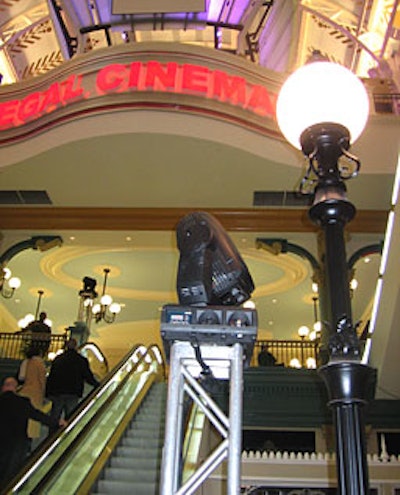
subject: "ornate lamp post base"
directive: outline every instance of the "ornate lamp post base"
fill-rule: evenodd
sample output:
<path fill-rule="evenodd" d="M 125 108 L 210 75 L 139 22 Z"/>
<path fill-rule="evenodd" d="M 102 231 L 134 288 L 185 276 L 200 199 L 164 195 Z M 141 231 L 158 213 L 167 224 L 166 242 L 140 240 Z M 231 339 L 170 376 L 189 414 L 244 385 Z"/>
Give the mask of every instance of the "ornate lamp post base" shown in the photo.
<path fill-rule="evenodd" d="M 369 385 L 371 386 L 374 375 L 374 369 L 357 361 L 331 361 L 326 365 L 322 366 L 319 370 L 319 374 L 323 378 L 329 394 L 329 405 L 333 411 L 336 439 L 337 467 L 338 477 L 338 493 L 345 495 L 369 495 L 368 468 L 366 454 L 365 435 L 364 406 L 367 402 Z"/>

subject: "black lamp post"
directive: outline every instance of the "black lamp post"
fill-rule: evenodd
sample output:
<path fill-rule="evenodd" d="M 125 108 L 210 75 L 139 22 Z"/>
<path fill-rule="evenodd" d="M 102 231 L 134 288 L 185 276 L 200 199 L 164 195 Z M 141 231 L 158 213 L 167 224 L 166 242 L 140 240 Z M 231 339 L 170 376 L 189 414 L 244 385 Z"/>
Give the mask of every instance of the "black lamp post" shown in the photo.
<path fill-rule="evenodd" d="M 365 495 L 369 494 L 368 468 L 366 454 L 363 408 L 367 400 L 368 388 L 373 369 L 361 363 L 360 344 L 352 319 L 351 301 L 344 235 L 345 225 L 353 219 L 357 209 L 347 200 L 345 180 L 358 175 L 360 162 L 348 152 L 350 145 L 361 133 L 368 117 L 368 97 L 364 87 L 355 75 L 340 65 L 318 60 L 304 66 L 290 76 L 283 86 L 277 102 L 277 117 L 280 128 L 288 141 L 302 150 L 310 163 L 302 185 L 309 184 L 314 190 L 314 202 L 309 212 L 310 219 L 320 227 L 323 234 L 325 251 L 322 263 L 324 275 L 324 290 L 327 303 L 327 323 L 323 331 L 327 332 L 328 362 L 318 369 L 328 389 L 329 404 L 332 409 L 336 433 L 337 469 L 339 494 L 344 495 Z"/>

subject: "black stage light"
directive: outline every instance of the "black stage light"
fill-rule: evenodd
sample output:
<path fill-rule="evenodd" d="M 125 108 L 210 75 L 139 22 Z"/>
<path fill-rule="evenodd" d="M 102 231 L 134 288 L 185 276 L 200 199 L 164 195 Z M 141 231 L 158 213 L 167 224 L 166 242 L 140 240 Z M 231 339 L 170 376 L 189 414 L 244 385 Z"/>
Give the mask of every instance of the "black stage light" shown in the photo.
<path fill-rule="evenodd" d="M 205 212 L 194 212 L 185 216 L 179 223 L 176 230 L 178 247 L 180 251 L 180 255 L 177 279 L 177 290 L 179 301 L 182 305 L 239 305 L 249 299 L 254 288 L 253 280 L 246 266 L 237 249 L 222 226 L 216 218 Z"/>
<path fill-rule="evenodd" d="M 91 277 L 85 276 L 82 281 L 83 283 L 83 288 L 79 293 L 80 296 L 87 298 L 89 298 L 89 297 L 93 299 L 97 297 L 98 295 L 95 289 L 96 289 L 97 281 Z"/>

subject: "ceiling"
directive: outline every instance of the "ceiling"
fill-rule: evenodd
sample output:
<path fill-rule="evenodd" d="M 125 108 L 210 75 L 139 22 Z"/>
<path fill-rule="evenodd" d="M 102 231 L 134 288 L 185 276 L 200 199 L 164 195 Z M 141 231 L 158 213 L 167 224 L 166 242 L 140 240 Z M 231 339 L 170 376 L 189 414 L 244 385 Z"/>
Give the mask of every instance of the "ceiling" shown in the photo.
<path fill-rule="evenodd" d="M 153 111 L 103 115 L 101 132 L 90 136 L 72 129 L 68 136 L 61 136 L 62 128 L 29 141 L 29 146 L 1 148 L 0 190 L 45 190 L 53 205 L 59 207 L 147 208 L 238 209 L 253 208 L 253 191 L 292 191 L 297 187 L 304 167 L 303 158 L 288 145 L 234 125 L 200 116 Z M 116 44 L 161 41 L 182 42 L 228 51 L 268 69 L 286 74 L 305 61 L 314 48 L 351 68 L 359 75 L 366 78 L 373 68 L 381 78 L 389 75 L 393 85 L 398 83 L 397 2 L 330 2 L 326 1 L 282 2 L 236 2 L 210 1 L 206 12 L 195 12 L 200 2 L 190 2 L 192 13 L 111 14 L 126 7 L 126 2 L 96 1 L 16 1 L 0 12 L 1 53 L 0 66 L 4 84 L 24 83 L 81 54 Z M 22 286 L 12 299 L 1 301 L 1 322 L 4 329 L 12 331 L 20 317 L 36 308 L 38 290 L 44 291 L 41 308 L 47 311 L 55 332 L 61 332 L 76 320 L 83 276 L 94 277 L 101 289 L 104 267 L 110 268 L 109 293 L 124 307 L 113 325 L 92 323 L 91 336 L 113 356 L 137 342 L 157 339 L 161 306 L 176 301 L 175 283 L 178 254 L 173 231 L 120 230 L 105 222 L 104 230 L 82 231 L 78 220 L 73 228 L 26 229 L 20 230 L 2 229 L 1 253 L 16 243 L 37 235 L 61 235 L 64 245 L 44 252 L 29 249 L 17 254 L 9 263 L 11 270 L 22 279 Z M 292 253 L 277 256 L 256 246 L 256 238 L 284 238 L 317 256 L 317 236 L 309 231 L 285 232 L 280 231 L 240 232 L 231 231 L 231 235 L 248 265 L 256 286 L 253 299 L 258 309 L 260 338 L 296 338 L 298 326 L 305 324 L 312 325 L 314 318 L 311 266 L 306 260 Z M 349 183 L 349 196 L 359 210 L 388 210 L 399 148 L 399 119 L 390 115 L 371 118 L 365 133 L 352 149 L 363 160 L 360 176 Z M 363 258 L 355 266 L 359 285 L 353 296 L 354 321 L 367 317 L 374 291 L 380 260 L 380 255 L 371 255 L 367 264 Z M 349 256 L 364 246 L 380 244 L 385 233 L 381 232 L 350 233 L 347 246 Z M 82 120 L 89 128 L 92 120 Z"/>
<path fill-rule="evenodd" d="M 182 13 L 177 11 L 181 3 L 170 0 L 150 0 L 144 3 L 120 0 L 14 0 L 5 4 L 0 11 L 0 66 L 4 84 L 26 80 L 45 73 L 77 55 L 119 44 L 159 41 L 188 43 L 231 52 L 277 72 L 291 72 L 295 66 L 303 65 L 314 50 L 348 67 L 361 77 L 377 76 L 392 79 L 399 88 L 399 67 L 400 12 L 397 0 L 365 0 L 355 1 L 305 0 L 297 2 L 282 2 L 259 0 L 193 0 L 186 2 L 188 12 Z M 164 13 L 160 13 L 161 5 Z"/>

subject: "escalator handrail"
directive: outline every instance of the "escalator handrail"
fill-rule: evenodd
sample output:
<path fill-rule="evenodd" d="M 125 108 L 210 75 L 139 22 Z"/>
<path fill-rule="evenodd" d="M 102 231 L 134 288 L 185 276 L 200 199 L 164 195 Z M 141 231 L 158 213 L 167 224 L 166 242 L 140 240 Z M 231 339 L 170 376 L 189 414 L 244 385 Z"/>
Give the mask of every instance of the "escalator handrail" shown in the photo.
<path fill-rule="evenodd" d="M 82 414 L 95 400 L 97 396 L 101 396 L 111 380 L 120 369 L 124 367 L 136 352 L 142 347 L 145 351 L 129 372 L 118 385 L 111 395 L 84 427 L 82 431 L 66 450 L 54 464 L 42 479 L 38 485 L 41 486 L 51 478 L 58 467 L 62 460 L 69 455 L 65 453 L 70 451 L 71 445 L 76 445 L 77 439 L 82 437 L 82 432 L 88 431 L 88 427 L 93 425 L 100 415 L 109 404 L 126 382 L 129 377 L 145 360 L 147 355 L 152 354 L 162 368 L 163 376 L 165 373 L 165 368 L 164 361 L 160 362 L 155 352 L 156 348 L 158 356 L 163 356 L 157 344 L 153 344 L 147 348 L 141 344 L 137 344 L 131 351 L 127 353 L 123 359 L 112 369 L 102 381 L 100 386 L 92 391 L 73 414 L 70 419 L 67 426 L 62 430 L 57 432 L 49 437 L 32 457 L 25 466 L 8 485 L 3 493 L 14 493 L 29 475 L 40 460 L 45 458 L 56 448 L 63 436 L 67 435 Z"/>
<path fill-rule="evenodd" d="M 100 348 L 95 342 L 89 341 L 87 342 L 86 342 L 79 347 L 78 351 L 81 352 L 85 350 L 85 347 L 92 346 L 98 351 L 101 356 L 103 360 L 105 368 L 106 368 L 108 374 L 110 370 L 109 371 L 109 366 L 108 361 L 106 357 L 103 353 Z"/>

